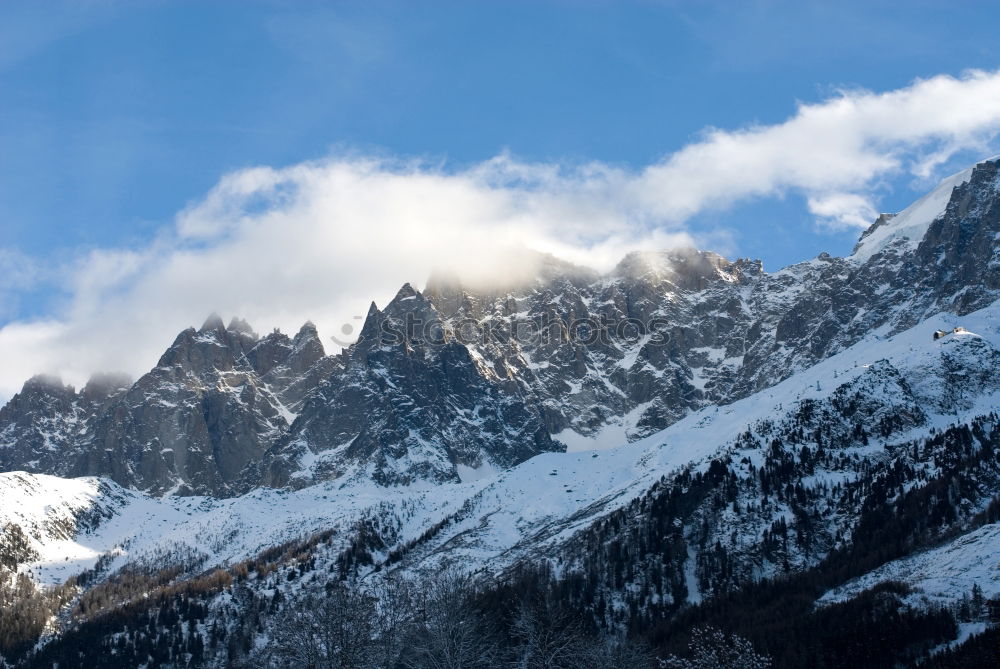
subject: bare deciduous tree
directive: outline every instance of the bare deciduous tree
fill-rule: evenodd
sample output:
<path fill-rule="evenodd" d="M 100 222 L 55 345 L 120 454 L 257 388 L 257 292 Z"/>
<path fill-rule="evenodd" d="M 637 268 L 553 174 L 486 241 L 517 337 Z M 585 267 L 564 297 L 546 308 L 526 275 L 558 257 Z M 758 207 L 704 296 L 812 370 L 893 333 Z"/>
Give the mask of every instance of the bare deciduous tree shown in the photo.
<path fill-rule="evenodd" d="M 645 669 L 653 666 L 653 655 L 642 645 L 623 639 L 601 640 L 593 634 L 588 634 L 580 615 L 567 610 L 551 601 L 543 600 L 531 603 L 522 601 L 515 613 L 509 632 L 515 644 L 510 650 L 510 666 L 516 669 Z"/>
<path fill-rule="evenodd" d="M 374 631 L 376 639 L 376 666 L 387 669 L 395 668 L 402 653 L 404 644 L 410 634 L 415 616 L 415 607 L 418 600 L 416 588 L 410 580 L 401 577 L 387 576 L 375 582 L 371 591 L 377 603 L 377 612 L 374 622 Z"/>
<path fill-rule="evenodd" d="M 493 669 L 499 665 L 499 654 L 495 631 L 473 606 L 470 596 L 475 590 L 471 577 L 450 573 L 445 573 L 432 580 L 420 589 L 414 608 L 414 621 L 405 641 L 401 664 L 408 669 Z"/>
<path fill-rule="evenodd" d="M 512 665 L 518 669 L 576 669 L 586 666 L 594 650 L 587 645 L 579 617 L 547 601 L 522 601 L 515 612 L 510 632 L 515 644 L 512 650 Z"/>
<path fill-rule="evenodd" d="M 688 647 L 689 657 L 684 658 L 670 656 L 660 661 L 662 669 L 769 669 L 772 663 L 770 657 L 758 653 L 747 639 L 736 635 L 727 634 L 713 627 L 694 628 Z"/>
<path fill-rule="evenodd" d="M 373 623 L 376 618 L 375 599 L 367 593 L 340 583 L 332 583 L 324 597 L 313 597 L 296 606 L 287 608 L 274 623 L 269 659 L 273 665 L 310 669 L 369 669 L 375 666 L 378 653 L 377 640 Z"/>

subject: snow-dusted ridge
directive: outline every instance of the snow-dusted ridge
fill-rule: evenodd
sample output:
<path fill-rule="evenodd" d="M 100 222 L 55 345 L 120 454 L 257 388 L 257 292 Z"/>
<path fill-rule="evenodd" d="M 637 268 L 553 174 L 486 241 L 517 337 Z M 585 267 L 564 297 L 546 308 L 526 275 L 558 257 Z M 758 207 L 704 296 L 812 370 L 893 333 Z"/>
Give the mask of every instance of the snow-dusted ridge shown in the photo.
<path fill-rule="evenodd" d="M 265 548 L 321 530 L 338 529 L 343 542 L 349 539 L 351 527 L 362 518 L 378 518 L 393 529 L 395 545 L 403 545 L 450 518 L 438 534 L 408 557 L 402 567 L 417 569 L 446 561 L 469 569 L 498 570 L 572 537 L 574 533 L 646 492 L 663 476 L 687 466 L 705 470 L 710 460 L 755 422 L 783 416 L 804 400 L 829 398 L 836 390 L 888 365 L 899 371 L 927 418 L 912 434 L 892 436 L 895 443 L 990 411 L 1000 403 L 996 388 L 988 379 L 971 382 L 977 370 L 1000 354 L 1000 304 L 966 316 L 938 315 L 892 337 L 874 331 L 862 341 L 768 389 L 727 406 L 707 407 L 640 441 L 610 449 L 541 454 L 506 471 L 491 474 L 483 470 L 463 483 L 419 483 L 388 488 L 354 478 L 334 480 L 293 491 L 262 488 L 236 498 L 174 497 L 155 498 L 97 478 L 69 479 L 15 472 L 0 474 L 0 525 L 17 524 L 29 537 L 36 556 L 19 566 L 41 583 L 57 583 L 94 564 L 101 554 L 114 554 L 113 568 L 185 547 L 203 555 L 205 566 L 229 564 L 252 557 Z M 961 325 L 968 329 L 934 340 L 931 333 Z M 886 445 L 874 440 L 863 452 L 874 455 Z M 971 379 L 957 388 L 948 373 Z"/>
<path fill-rule="evenodd" d="M 898 214 L 892 216 L 865 235 L 857 244 L 851 257 L 860 262 L 867 261 L 874 255 L 891 246 L 900 246 L 900 251 L 914 248 L 924 236 L 930 224 L 944 213 L 955 187 L 970 181 L 975 165 L 945 178 L 931 191 Z M 996 156 L 987 160 L 992 161 L 1000 157 Z"/>
<path fill-rule="evenodd" d="M 1000 523 L 992 523 L 961 536 L 941 546 L 888 563 L 825 594 L 818 602 L 822 605 L 845 600 L 881 582 L 892 580 L 906 583 L 916 589 L 912 597 L 918 601 L 927 601 L 939 604 L 952 604 L 971 593 L 974 585 L 978 585 L 987 599 L 1000 596 Z"/>

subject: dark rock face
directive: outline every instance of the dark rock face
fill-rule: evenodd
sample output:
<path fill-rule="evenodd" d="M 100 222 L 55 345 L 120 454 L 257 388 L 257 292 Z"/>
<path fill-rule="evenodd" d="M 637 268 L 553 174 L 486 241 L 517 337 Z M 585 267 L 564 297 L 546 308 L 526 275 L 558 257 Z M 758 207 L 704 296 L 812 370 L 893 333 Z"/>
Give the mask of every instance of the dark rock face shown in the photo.
<path fill-rule="evenodd" d="M 526 405 L 518 384 L 504 383 L 474 355 L 472 350 L 453 339 L 444 341 L 439 314 L 431 302 L 407 283 L 383 312 L 372 305 L 358 343 L 339 356 L 336 371 L 307 399 L 288 436 L 266 455 L 262 476 L 267 484 L 280 485 L 336 476 L 352 469 L 384 485 L 407 483 L 419 478 L 437 481 L 458 480 L 458 467 L 509 467 L 544 451 L 557 450 L 537 410 Z M 315 464 L 305 471 L 297 471 L 304 457 Z"/>
<path fill-rule="evenodd" d="M 540 406 L 549 431 L 556 434 L 567 428 L 589 436 L 633 413 L 626 426 L 636 437 L 664 427 L 703 403 L 704 395 L 694 369 L 742 354 L 730 337 L 741 308 L 738 295 L 763 273 L 759 264 L 741 260 L 732 264 L 716 254 L 683 249 L 666 253 L 629 254 L 609 275 L 590 278 L 552 274 L 548 279 L 498 295 L 470 292 L 455 284 L 444 286 L 431 283 L 426 291 L 432 304 L 439 305 L 447 329 L 468 342 L 499 381 L 519 386 L 523 395 Z"/>
<path fill-rule="evenodd" d="M 232 484 L 248 464 L 259 460 L 263 453 L 287 428 L 301 394 L 293 387 L 324 353 L 314 328 L 305 326 L 293 342 L 278 332 L 259 339 L 242 321 L 234 321 L 228 328 L 214 315 L 197 331 L 192 328 L 181 332 L 153 369 L 133 384 L 109 377 L 95 377 L 79 394 L 51 379 L 33 379 L 3 410 L 0 461 L 4 470 L 19 469 L 70 476 L 106 475 L 120 483 L 157 493 L 167 492 L 230 495 Z"/>
<path fill-rule="evenodd" d="M 153 491 L 228 495 L 260 485 L 300 485 L 341 475 L 365 476 L 387 485 L 423 480 L 456 480 L 466 468 L 505 468 L 580 436 L 619 439 L 649 435 L 706 404 L 724 404 L 766 388 L 865 337 L 894 333 L 942 310 L 962 315 L 992 303 L 1000 294 L 998 163 L 981 163 L 950 194 L 945 211 L 914 239 L 892 237 L 874 246 L 900 219 L 884 214 L 861 238 L 867 252 L 846 258 L 821 256 L 768 275 L 758 261 L 728 259 L 692 249 L 630 254 L 605 276 L 543 255 L 532 259 L 534 274 L 488 287 L 468 286 L 454 276 L 434 276 L 422 293 L 407 284 L 383 311 L 373 304 L 358 342 L 336 356 L 326 356 L 315 327 L 309 322 L 292 339 L 278 331 L 259 338 L 246 322 L 236 319 L 227 326 L 214 315 L 200 329 L 181 332 L 153 370 L 131 385 L 119 379 L 96 378 L 80 393 L 54 380 L 36 376 L 0 412 L 0 467 L 64 475 L 103 474 L 123 484 Z"/>
<path fill-rule="evenodd" d="M 45 376 L 35 376 L 24 384 L 22 391 L 13 397 L 0 411 L 0 457 L 5 465 L 10 464 L 9 469 L 22 469 L 63 475 L 72 468 L 64 456 L 74 448 L 76 440 L 87 433 L 91 416 L 92 403 L 83 401 L 72 386 L 64 386 L 59 379 Z"/>
<path fill-rule="evenodd" d="M 916 278 L 923 293 L 940 295 L 947 310 L 960 314 L 970 313 L 993 302 L 1000 291 L 1000 248 L 997 243 L 997 235 L 1000 230 L 1000 200 L 997 196 L 1000 185 L 1000 162 L 984 162 L 974 169 L 968 182 L 959 185 L 953 193 L 945 213 L 930 225 L 916 252 L 916 264 L 921 270 Z"/>

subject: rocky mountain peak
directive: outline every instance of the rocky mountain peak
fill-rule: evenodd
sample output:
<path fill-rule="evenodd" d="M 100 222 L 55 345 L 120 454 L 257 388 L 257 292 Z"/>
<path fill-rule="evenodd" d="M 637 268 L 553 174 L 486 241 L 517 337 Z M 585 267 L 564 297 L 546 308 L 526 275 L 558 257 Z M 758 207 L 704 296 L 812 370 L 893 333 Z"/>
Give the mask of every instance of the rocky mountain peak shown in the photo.
<path fill-rule="evenodd" d="M 354 350 L 369 346 L 379 338 L 380 325 L 382 314 L 374 301 L 372 301 L 368 309 L 361 331 L 357 340 L 348 350 Z"/>
<path fill-rule="evenodd" d="M 966 221 L 976 214 L 980 214 L 995 208 L 994 198 L 1000 186 L 1000 160 L 978 163 L 968 174 L 967 178 L 954 187 L 941 219 L 935 219 L 934 224 L 941 220 Z M 983 225 L 972 225 L 970 221 L 964 225 L 953 225 L 953 241 L 960 244 L 967 240 L 961 238 L 982 231 Z M 933 244 L 939 241 L 938 237 L 928 236 L 921 243 Z"/>
<path fill-rule="evenodd" d="M 60 378 L 50 375 L 36 375 L 26 382 L 19 393 L 0 409 L 0 465 L 3 470 L 56 471 L 64 462 L 79 428 L 81 413 L 77 394 L 72 386 L 63 384 Z"/>
<path fill-rule="evenodd" d="M 204 326 L 200 329 L 189 328 L 181 332 L 159 361 L 158 368 L 178 368 L 185 373 L 196 376 L 211 375 L 220 370 L 231 370 L 235 363 L 235 355 L 230 346 L 230 340 L 221 319 L 209 319 L 206 323 L 209 327 Z"/>
<path fill-rule="evenodd" d="M 234 316 L 226 328 L 227 331 L 247 335 L 257 340 L 257 335 L 247 321 L 241 318 Z"/>
<path fill-rule="evenodd" d="M 288 364 L 294 372 L 304 372 L 326 355 L 324 347 L 321 341 L 315 324 L 307 320 L 301 327 L 292 340 L 292 349 L 289 355 Z"/>
<path fill-rule="evenodd" d="M 23 385 L 22 393 L 30 393 L 39 392 L 51 394 L 73 394 L 74 390 L 72 386 L 64 384 L 61 378 L 57 375 L 45 374 L 37 374 L 28 379 Z"/>
<path fill-rule="evenodd" d="M 433 309 L 433 306 L 423 293 L 414 288 L 410 283 L 405 283 L 400 289 L 392 300 L 388 303 L 382 313 L 389 317 L 394 317 L 400 314 L 411 313 L 418 311 L 422 312 L 427 309 Z"/>
<path fill-rule="evenodd" d="M 313 321 L 307 320 L 302 325 L 296 335 L 295 339 L 312 336 L 318 336 L 318 331 L 316 326 Z"/>
<path fill-rule="evenodd" d="M 610 274 L 615 277 L 644 281 L 654 284 L 670 283 L 679 290 L 692 291 L 703 290 L 710 282 L 718 280 L 737 281 L 740 277 L 740 267 L 714 252 L 701 251 L 692 247 L 686 247 L 666 251 L 654 252 L 632 252 L 621 260 Z"/>
<path fill-rule="evenodd" d="M 401 345 L 408 346 L 422 344 L 429 340 L 438 341 L 442 340 L 441 317 L 434 304 L 422 293 L 414 288 L 410 283 L 405 283 L 384 309 L 379 311 L 373 302 L 358 342 L 351 348 L 363 355 L 374 347 Z"/>
<path fill-rule="evenodd" d="M 402 301 L 420 297 L 420 292 L 415 289 L 408 281 L 402 285 L 395 297 L 391 300 L 390 304 L 397 303 Z"/>
<path fill-rule="evenodd" d="M 292 343 L 287 335 L 276 329 L 258 340 L 254 346 L 245 354 L 254 370 L 261 374 L 267 374 L 277 367 L 283 364 L 288 357 L 292 349 Z"/>
<path fill-rule="evenodd" d="M 981 199 L 989 199 L 995 190 L 991 185 L 1000 157 L 986 160 L 942 180 L 935 188 L 898 214 L 883 214 L 863 233 L 854 248 L 851 258 L 862 263 L 879 254 L 899 254 L 914 250 L 923 239 L 932 223 L 947 213 L 958 191 L 963 194 L 974 192 L 961 189 L 971 179 L 977 179 L 976 195 Z M 952 212 L 953 216 L 963 216 L 961 205 L 956 201 L 957 209 Z"/>
<path fill-rule="evenodd" d="M 942 213 L 930 222 L 914 254 L 918 265 L 922 270 L 922 282 L 934 281 L 938 294 L 952 296 L 948 308 L 962 314 L 984 307 L 996 299 L 1000 291 L 1000 252 L 996 242 L 1000 234 L 1000 161 L 994 160 L 977 164 L 953 190 Z"/>
<path fill-rule="evenodd" d="M 34 416 L 53 416 L 70 411 L 77 397 L 73 386 L 64 384 L 58 376 L 46 374 L 40 374 L 32 377 L 23 384 L 22 388 L 0 411 L 0 431 L 5 420 L 29 424 Z"/>
<path fill-rule="evenodd" d="M 734 269 L 737 270 L 742 277 L 753 277 L 758 276 L 764 273 L 764 269 L 762 261 L 758 259 L 744 258 L 739 258 L 733 262 Z"/>
<path fill-rule="evenodd" d="M 198 333 L 204 333 L 212 331 L 220 331 L 224 332 L 226 329 L 223 320 L 217 313 L 213 312 L 207 318 L 199 329 Z"/>
<path fill-rule="evenodd" d="M 250 325 L 242 319 L 234 318 L 228 329 L 221 318 L 213 312 L 197 331 L 192 326 L 181 332 L 159 361 L 157 367 L 178 367 L 188 374 L 198 377 L 208 378 L 214 376 L 217 372 L 250 367 L 251 351 L 258 347 L 261 341 Z"/>
<path fill-rule="evenodd" d="M 862 241 L 878 230 L 886 226 L 891 220 L 898 215 L 895 213 L 887 213 L 883 212 L 878 216 L 874 223 L 864 230 L 859 239 L 855 247 L 855 250 Z"/>
<path fill-rule="evenodd" d="M 81 392 L 81 397 L 87 401 L 100 402 L 129 388 L 132 384 L 132 379 L 127 374 L 115 373 L 98 373 L 91 376 Z"/>

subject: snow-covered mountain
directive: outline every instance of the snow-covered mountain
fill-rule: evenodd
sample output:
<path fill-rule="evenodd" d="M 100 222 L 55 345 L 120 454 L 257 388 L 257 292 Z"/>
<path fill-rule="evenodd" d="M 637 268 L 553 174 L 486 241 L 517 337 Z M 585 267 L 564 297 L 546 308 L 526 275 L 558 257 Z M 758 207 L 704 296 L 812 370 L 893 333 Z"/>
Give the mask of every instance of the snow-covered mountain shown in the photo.
<path fill-rule="evenodd" d="M 387 490 L 377 482 L 355 477 L 294 489 L 261 488 L 234 498 L 151 496 L 99 478 L 68 479 L 13 471 L 0 476 L 5 503 L 0 523 L 22 527 L 32 559 L 19 563 L 41 581 L 55 583 L 94 564 L 100 555 L 113 555 L 117 566 L 182 547 L 203 554 L 206 566 L 218 566 L 248 559 L 270 546 L 330 528 L 349 528 L 368 518 L 385 524 L 384 556 L 421 538 L 430 528 L 445 525 L 397 558 L 415 565 L 451 561 L 502 570 L 523 559 L 572 542 L 578 530 L 642 497 L 665 480 L 685 472 L 705 474 L 714 463 L 723 463 L 748 486 L 733 498 L 744 513 L 728 511 L 711 520 L 729 532 L 738 524 L 744 536 L 728 537 L 724 543 L 755 549 L 755 539 L 778 518 L 785 518 L 792 533 L 798 532 L 790 499 L 759 509 L 762 494 L 753 480 L 780 451 L 793 467 L 805 467 L 792 478 L 830 512 L 830 526 L 814 530 L 825 535 L 815 548 L 782 556 L 802 566 L 817 559 L 849 536 L 860 515 L 837 499 L 898 451 L 944 430 L 990 416 L 1000 399 L 1000 306 L 992 306 L 961 319 L 970 329 L 932 340 L 933 330 L 954 327 L 956 316 L 942 314 L 895 336 L 873 335 L 846 350 L 766 390 L 726 406 L 707 407 L 646 438 L 611 449 L 542 454 L 503 471 L 484 472 L 469 482 L 416 482 Z M 987 495 L 966 511 L 978 513 L 991 498 Z"/>
<path fill-rule="evenodd" d="M 0 413 L 0 566 L 52 587 L 69 582 L 81 593 L 127 574 L 168 572 L 174 584 L 214 571 L 232 573 L 257 596 L 294 598 L 324 585 L 322 574 L 378 579 L 389 573 L 434 574 L 451 567 L 498 578 L 541 563 L 575 585 L 567 597 L 609 629 L 672 615 L 762 579 L 812 573 L 824 605 L 847 600 L 886 578 L 909 583 L 911 604 L 958 600 L 976 583 L 990 596 L 1000 594 L 991 568 L 974 566 L 974 555 L 1000 554 L 995 523 L 1000 520 L 1000 375 L 1000 161 L 987 161 L 956 175 L 902 213 L 880 216 L 848 258 L 821 257 L 769 274 L 757 263 L 688 249 L 630 255 L 603 276 L 545 256 L 531 256 L 531 276 L 488 288 L 435 275 L 422 292 L 407 284 L 383 310 L 373 304 L 357 344 L 329 357 L 310 323 L 293 338 L 276 332 L 260 337 L 243 321 L 211 318 L 198 330 L 184 330 L 151 371 L 136 382 L 98 376 L 79 392 L 51 378 L 35 377 Z M 217 611 L 227 610 L 227 590 L 207 588 Z"/>
<path fill-rule="evenodd" d="M 416 480 L 455 481 L 468 469 L 506 468 L 543 452 L 635 440 L 650 435 L 704 406 L 726 404 L 769 387 L 875 332 L 896 333 L 940 311 L 962 315 L 990 304 L 1000 292 L 1000 261 L 994 239 L 1000 231 L 996 162 L 985 162 L 954 177 L 897 217 L 883 216 L 866 232 L 850 258 L 818 257 L 767 275 L 758 263 L 692 250 L 631 254 L 605 276 L 540 255 L 532 278 L 489 289 L 466 287 L 455 277 L 433 277 L 423 293 L 406 284 L 383 311 L 372 305 L 359 342 L 336 356 L 326 356 L 310 323 L 292 339 L 277 332 L 260 337 L 238 318 L 227 327 L 216 317 L 181 334 L 152 371 L 131 385 L 98 377 L 78 393 L 52 379 L 34 378 L 0 413 L 0 469 L 73 476 L 96 475 L 154 493 L 231 495 L 263 485 L 301 485 L 351 474 L 391 485 Z"/>

